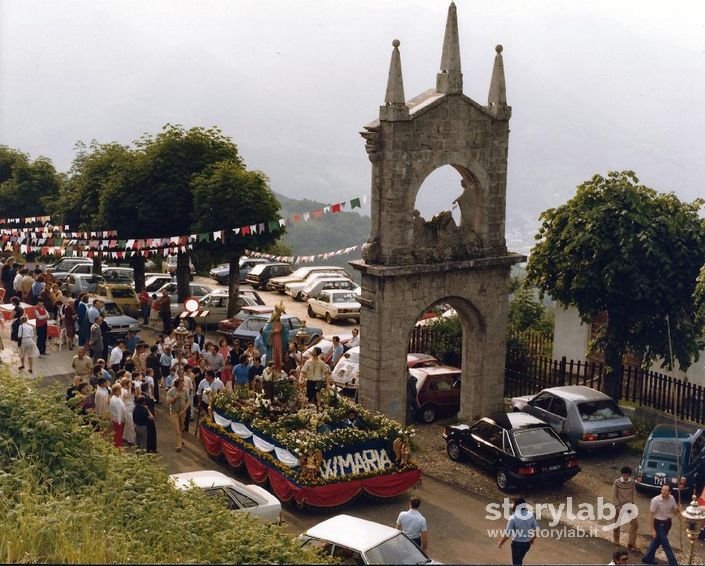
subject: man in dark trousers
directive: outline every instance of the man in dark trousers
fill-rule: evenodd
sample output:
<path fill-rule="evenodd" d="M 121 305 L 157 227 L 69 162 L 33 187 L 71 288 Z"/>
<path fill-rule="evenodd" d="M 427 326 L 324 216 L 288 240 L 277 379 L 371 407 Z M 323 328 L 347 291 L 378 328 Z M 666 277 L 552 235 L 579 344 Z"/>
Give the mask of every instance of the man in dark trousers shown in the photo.
<path fill-rule="evenodd" d="M 14 291 L 13 285 L 16 273 L 16 269 L 14 259 L 11 257 L 8 258 L 0 271 L 0 279 L 5 290 L 4 303 L 9 303 L 9 302 L 13 295 Z"/>

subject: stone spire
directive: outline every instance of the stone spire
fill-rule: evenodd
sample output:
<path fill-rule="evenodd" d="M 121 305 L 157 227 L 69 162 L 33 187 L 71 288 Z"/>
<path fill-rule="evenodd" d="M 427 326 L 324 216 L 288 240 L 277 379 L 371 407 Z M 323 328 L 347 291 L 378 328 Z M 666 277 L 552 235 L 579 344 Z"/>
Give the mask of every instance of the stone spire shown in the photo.
<path fill-rule="evenodd" d="M 396 39 L 392 41 L 393 49 L 389 69 L 388 81 L 385 98 L 385 105 L 380 107 L 380 120 L 392 121 L 397 120 L 409 120 L 409 114 L 407 106 L 406 108 L 403 82 L 400 53 L 399 49 L 400 41 Z"/>
<path fill-rule="evenodd" d="M 497 45 L 495 49 L 496 52 L 493 69 L 488 97 L 488 108 L 498 119 L 509 119 L 511 111 L 507 104 L 505 79 L 502 53 L 503 49 L 502 45 Z"/>
<path fill-rule="evenodd" d="M 441 61 L 441 71 L 437 76 L 437 83 L 436 90 L 441 93 L 450 94 L 462 94 L 463 87 L 462 78 L 456 5 L 451 1 L 448 11 Z"/>

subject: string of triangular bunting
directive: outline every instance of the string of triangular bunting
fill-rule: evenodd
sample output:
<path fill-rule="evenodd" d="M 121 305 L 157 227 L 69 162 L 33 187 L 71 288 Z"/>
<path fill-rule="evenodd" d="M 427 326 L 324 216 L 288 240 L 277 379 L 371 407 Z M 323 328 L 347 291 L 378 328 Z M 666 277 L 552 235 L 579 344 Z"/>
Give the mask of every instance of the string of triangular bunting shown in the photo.
<path fill-rule="evenodd" d="M 349 247 L 343 248 L 336 250 L 312 255 L 300 256 L 288 256 L 276 255 L 259 252 L 252 250 L 245 250 L 245 254 L 249 257 L 253 257 L 269 259 L 274 261 L 290 263 L 294 264 L 299 263 L 310 263 L 319 260 L 326 260 L 337 256 L 350 254 L 361 249 L 363 245 L 356 245 Z"/>
<path fill-rule="evenodd" d="M 146 256 L 152 253 L 167 255 L 192 249 L 194 243 L 224 241 L 226 231 L 242 236 L 275 232 L 287 225 L 320 218 L 325 214 L 332 214 L 344 211 L 348 203 L 343 201 L 313 211 L 294 214 L 287 218 L 257 223 L 230 229 L 186 235 L 132 239 L 119 239 L 115 230 L 83 232 L 70 232 L 68 226 L 54 226 L 48 223 L 38 227 L 7 227 L 2 225 L 19 221 L 49 221 L 51 217 L 29 217 L 17 219 L 0 219 L 0 239 L 3 249 L 24 254 L 37 251 L 41 255 L 64 255 L 71 251 L 85 257 L 93 257 L 94 253 L 101 252 L 108 257 L 119 259 L 141 253 Z M 349 202 L 350 211 L 367 203 L 367 196 L 352 198 Z"/>

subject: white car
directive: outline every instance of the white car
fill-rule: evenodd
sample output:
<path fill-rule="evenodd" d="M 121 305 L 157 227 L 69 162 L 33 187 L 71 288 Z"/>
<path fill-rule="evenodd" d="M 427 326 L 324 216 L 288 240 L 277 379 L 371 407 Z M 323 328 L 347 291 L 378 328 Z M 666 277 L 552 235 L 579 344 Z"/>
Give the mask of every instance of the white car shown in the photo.
<path fill-rule="evenodd" d="M 332 381 L 341 391 L 343 395 L 350 397 L 356 400 L 359 386 L 359 360 L 360 350 L 359 346 L 348 349 L 337 363 L 332 373 Z"/>
<path fill-rule="evenodd" d="M 342 268 L 338 271 L 333 271 L 320 273 L 316 272 L 310 273 L 304 280 L 292 282 L 285 285 L 285 293 L 298 301 L 302 300 L 302 292 L 305 287 L 317 280 L 323 279 L 344 278 L 348 278 L 347 274 Z"/>
<path fill-rule="evenodd" d="M 203 325 L 213 325 L 227 318 L 227 312 L 229 301 L 229 293 L 228 289 L 218 289 L 199 299 L 199 306 L 195 316 L 186 316 L 184 306 L 179 303 L 171 303 L 172 315 L 184 318 L 187 322 L 187 326 L 192 329 L 198 324 Z M 244 307 L 257 306 L 258 304 L 256 300 L 250 296 L 241 293 L 238 298 L 239 311 Z M 204 311 L 208 313 L 203 317 Z"/>
<path fill-rule="evenodd" d="M 341 267 L 333 266 L 308 266 L 306 267 L 301 267 L 289 275 L 285 276 L 275 277 L 270 279 L 267 286 L 269 290 L 285 293 L 285 286 L 290 283 L 299 282 L 305 280 L 311 273 L 326 273 L 343 271 L 347 275 Z"/>
<path fill-rule="evenodd" d="M 360 304 L 357 300 L 358 296 L 353 291 L 339 290 L 327 290 L 321 292 L 317 298 L 312 298 L 308 300 L 308 313 L 309 317 L 314 318 L 318 316 L 325 318 L 326 322 L 330 323 L 334 320 L 355 319 L 353 320 L 360 321 Z"/>
<path fill-rule="evenodd" d="M 439 564 L 430 559 L 419 547 L 400 531 L 392 527 L 382 524 L 348 515 L 337 515 L 314 526 L 298 537 L 304 547 L 313 547 L 332 557 L 336 563 L 349 564 Z"/>
<path fill-rule="evenodd" d="M 300 293 L 300 299 L 296 299 L 307 302 L 309 298 L 317 298 L 320 292 L 324 290 L 341 289 L 355 292 L 359 295 L 360 286 L 346 276 L 347 277 L 337 277 L 326 278 L 315 278 L 302 289 Z"/>
<path fill-rule="evenodd" d="M 212 470 L 197 471 L 169 475 L 170 479 L 178 490 L 186 490 L 194 487 L 202 489 L 208 496 L 221 498 L 230 510 L 237 512 L 243 512 L 268 522 L 281 524 L 281 504 L 275 496 L 257 485 L 245 485 L 220 472 Z"/>

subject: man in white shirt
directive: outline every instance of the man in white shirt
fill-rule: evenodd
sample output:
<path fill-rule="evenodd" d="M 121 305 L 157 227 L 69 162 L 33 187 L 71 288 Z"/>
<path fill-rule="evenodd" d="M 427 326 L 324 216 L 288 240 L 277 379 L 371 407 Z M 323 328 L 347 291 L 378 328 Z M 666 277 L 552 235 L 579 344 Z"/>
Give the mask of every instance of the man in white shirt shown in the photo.
<path fill-rule="evenodd" d="M 154 370 L 150 368 L 145 370 L 143 380 L 144 378 L 144 382 L 148 384 L 149 389 L 148 393 L 150 398 L 154 399 L 154 391 L 155 383 L 153 373 L 154 375 Z"/>
<path fill-rule="evenodd" d="M 114 446 L 118 448 L 122 447 L 125 424 L 127 416 L 127 410 L 121 397 L 122 395 L 122 388 L 120 384 L 115 384 L 112 388 L 112 395 L 109 404 L 109 410 L 114 432 Z"/>
<path fill-rule="evenodd" d="M 412 496 L 409 501 L 409 509 L 400 513 L 396 523 L 396 528 L 400 530 L 418 546 L 425 551 L 427 550 L 428 540 L 428 532 L 426 519 L 418 511 L 421 501 L 418 497 Z"/>
<path fill-rule="evenodd" d="M 212 370 L 207 370 L 205 373 L 205 377 L 199 384 L 197 391 L 197 396 L 201 405 L 201 410 L 207 412 L 209 406 L 214 397 L 217 393 L 225 388 L 224 384 L 219 378 L 215 376 L 215 372 Z"/>
<path fill-rule="evenodd" d="M 95 412 L 97 416 L 102 417 L 107 416 L 109 411 L 110 393 L 107 385 L 109 381 L 104 377 L 99 377 L 97 383 L 97 389 L 95 395 Z"/>
<path fill-rule="evenodd" d="M 321 351 L 320 347 L 316 346 L 314 348 L 312 357 L 305 362 L 301 370 L 301 376 L 306 382 L 306 388 L 308 401 L 312 403 L 317 403 L 317 393 L 323 389 L 324 385 L 329 385 L 331 371 L 327 364 L 320 359 Z"/>
<path fill-rule="evenodd" d="M 121 368 L 123 359 L 123 353 L 126 347 L 124 340 L 118 339 L 115 346 L 111 349 L 109 360 L 109 365 L 112 370 L 116 372 Z"/>
<path fill-rule="evenodd" d="M 670 485 L 662 485 L 660 494 L 652 498 L 650 505 L 649 521 L 650 529 L 653 539 L 645 554 L 642 559 L 642 563 L 655 564 L 655 554 L 660 545 L 662 546 L 670 565 L 677 565 L 677 560 L 674 554 L 668 539 L 668 533 L 672 525 L 672 517 L 676 516 L 680 511 L 680 507 L 670 493 Z"/>
<path fill-rule="evenodd" d="M 359 331 L 357 328 L 353 328 L 352 331 L 352 338 L 346 342 L 346 347 L 349 349 L 354 347 L 358 347 L 360 344 Z"/>

